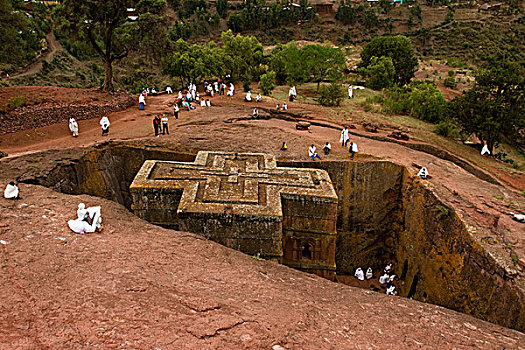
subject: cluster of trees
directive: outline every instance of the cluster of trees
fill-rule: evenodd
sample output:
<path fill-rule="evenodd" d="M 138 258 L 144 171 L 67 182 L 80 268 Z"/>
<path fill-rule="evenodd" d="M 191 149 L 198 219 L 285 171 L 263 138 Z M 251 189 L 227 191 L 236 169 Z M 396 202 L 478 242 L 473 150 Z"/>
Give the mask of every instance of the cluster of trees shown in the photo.
<path fill-rule="evenodd" d="M 0 30 L 2 43 L 0 46 L 0 70 L 7 70 L 25 65 L 31 60 L 41 51 L 42 47 L 41 42 L 49 28 L 49 22 L 45 18 L 46 9 L 41 3 L 35 4 L 35 8 L 33 12 L 33 17 L 29 18 L 25 13 L 24 1 L 20 0 L 0 0 Z"/>
<path fill-rule="evenodd" d="M 213 42 L 203 45 L 196 44 L 190 45 L 185 41 L 181 39 L 178 40 L 172 53 L 166 56 L 162 61 L 164 72 L 170 76 L 179 78 L 182 86 L 185 86 L 191 82 L 198 82 L 202 79 L 210 79 L 230 75 L 233 81 L 244 80 L 251 80 L 255 77 L 259 77 L 261 70 L 261 65 L 264 61 L 263 52 L 263 47 L 255 37 L 249 36 L 234 35 L 231 31 L 221 33 L 221 40 L 222 46 L 218 46 Z"/>
<path fill-rule="evenodd" d="M 307 45 L 300 48 L 293 42 L 283 45 L 277 45 L 270 54 L 264 55 L 262 46 L 255 37 L 249 36 L 235 35 L 231 31 L 221 33 L 221 47 L 212 42 L 204 45 L 195 44 L 190 46 L 186 41 L 179 39 L 172 53 L 163 59 L 164 72 L 170 76 L 178 78 L 183 86 L 196 81 L 229 75 L 233 81 L 242 80 L 246 82 L 261 80 L 263 88 L 263 92 L 268 93 L 275 87 L 275 83 L 282 84 L 286 83 L 295 84 L 307 82 L 317 82 L 318 86 L 323 81 L 338 81 L 345 66 L 345 58 L 343 52 L 338 48 L 322 45 Z"/>
<path fill-rule="evenodd" d="M 358 22 L 363 24 L 366 28 L 370 29 L 376 27 L 379 23 L 379 19 L 374 9 L 367 5 L 363 4 L 356 6 L 352 6 L 351 0 L 341 0 L 340 4 L 335 14 L 335 18 L 345 25 L 354 25 Z"/>
<path fill-rule="evenodd" d="M 301 0 L 298 5 L 287 0 L 280 2 L 267 3 L 266 0 L 246 0 L 241 5 L 242 10 L 237 14 L 230 15 L 227 22 L 229 28 L 236 32 L 244 30 L 253 30 L 260 29 L 264 30 L 276 28 L 284 25 L 296 23 L 301 20 L 310 20 L 314 18 L 316 13 L 315 8 L 309 5 L 307 0 Z"/>

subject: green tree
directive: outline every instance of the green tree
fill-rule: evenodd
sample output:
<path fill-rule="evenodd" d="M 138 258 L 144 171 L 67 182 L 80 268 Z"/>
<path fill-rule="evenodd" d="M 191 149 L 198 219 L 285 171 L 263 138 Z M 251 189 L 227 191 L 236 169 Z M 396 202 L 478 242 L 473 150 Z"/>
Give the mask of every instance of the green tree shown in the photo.
<path fill-rule="evenodd" d="M 23 3 L 18 5 L 22 7 L 13 7 L 11 0 L 0 0 L 0 30 L 2 41 L 0 48 L 0 70 L 4 64 L 25 64 L 28 60 L 32 59 L 41 48 L 38 40 L 43 37 L 43 33 L 39 33 L 35 23 L 24 14 L 23 9 Z"/>
<path fill-rule="evenodd" d="M 384 88 L 392 87 L 394 81 L 395 69 L 391 58 L 383 56 L 379 58 L 375 57 L 371 57 L 370 64 L 364 69 L 360 69 L 361 73 L 367 77 L 366 83 L 369 88 L 376 90 L 380 90 Z"/>
<path fill-rule="evenodd" d="M 357 11 L 352 5 L 350 0 L 341 0 L 340 4 L 335 14 L 335 18 L 344 24 L 348 25 L 349 24 L 355 24 L 357 19 Z"/>
<path fill-rule="evenodd" d="M 270 71 L 265 74 L 261 75 L 259 83 L 259 88 L 265 96 L 266 95 L 270 95 L 273 90 L 274 90 L 276 86 L 275 81 L 276 73 L 272 71 Z"/>
<path fill-rule="evenodd" d="M 241 75 L 249 75 L 254 76 L 253 72 L 263 61 L 263 47 L 255 37 L 251 36 L 234 35 L 231 30 L 221 33 L 221 41 L 223 45 L 224 55 L 225 55 L 223 63 L 227 71 L 235 81 L 236 80 L 240 79 Z"/>
<path fill-rule="evenodd" d="M 63 0 L 57 9 L 55 13 L 61 17 L 62 28 L 68 30 L 73 36 L 81 39 L 84 38 L 88 41 L 104 63 L 105 74 L 104 81 L 101 88 L 104 91 L 113 91 L 113 62 L 127 56 L 131 37 L 126 30 L 127 10 L 128 7 L 135 7 L 139 2 L 131 0 L 85 0 L 81 1 L 73 0 Z M 147 1 L 141 0 L 142 11 L 147 11 Z M 84 36 L 79 36 L 77 32 L 82 32 Z M 121 33 L 125 35 L 117 35 Z"/>
<path fill-rule="evenodd" d="M 199 82 L 203 78 L 210 78 L 224 74 L 222 68 L 224 57 L 223 51 L 212 42 L 205 46 L 195 44 L 190 46 L 185 40 L 179 39 L 175 44 L 174 52 L 166 57 L 162 60 L 163 72 L 173 77 L 177 77 L 181 80 L 181 85 L 185 86 L 191 83 Z"/>
<path fill-rule="evenodd" d="M 441 92 L 433 83 L 427 82 L 412 82 L 410 85 L 411 91 L 408 100 L 408 105 L 410 106 L 409 115 L 433 123 L 437 123 L 442 120 L 446 106 L 446 100 Z"/>
<path fill-rule="evenodd" d="M 392 7 L 392 1 L 390 0 L 379 0 L 379 5 L 381 9 L 382 9 L 384 14 L 388 14 L 391 11 Z"/>
<path fill-rule="evenodd" d="M 506 63 L 478 73 L 476 77 L 476 84 L 472 89 L 451 101 L 450 115 L 456 120 L 464 133 L 476 135 L 479 140 L 486 141 L 488 146 L 491 151 L 504 137 L 510 142 L 516 143 L 523 138 L 523 131 L 525 127 L 525 69 L 520 64 L 511 62 Z"/>
<path fill-rule="evenodd" d="M 322 45 L 308 45 L 301 49 L 301 56 L 304 69 L 311 78 L 312 81 L 317 82 L 317 91 L 319 91 L 320 83 L 324 80 L 336 81 L 342 73 L 345 65 L 345 58 L 341 49 Z"/>
<path fill-rule="evenodd" d="M 319 99 L 319 103 L 323 106 L 339 106 L 343 100 L 345 95 L 345 91 L 342 85 L 336 82 L 333 82 L 328 85 L 323 85 L 321 89 L 321 96 Z"/>
<path fill-rule="evenodd" d="M 410 39 L 404 36 L 399 35 L 392 37 L 376 37 L 363 47 L 361 54 L 361 61 L 360 66 L 366 68 L 370 63 L 372 57 L 382 57 L 380 56 L 390 57 L 395 68 L 394 84 L 408 84 L 414 75 L 418 62 L 418 61 L 414 53 Z"/>
<path fill-rule="evenodd" d="M 228 12 L 228 4 L 227 0 L 217 0 L 216 4 L 217 12 L 221 18 L 227 18 Z"/>

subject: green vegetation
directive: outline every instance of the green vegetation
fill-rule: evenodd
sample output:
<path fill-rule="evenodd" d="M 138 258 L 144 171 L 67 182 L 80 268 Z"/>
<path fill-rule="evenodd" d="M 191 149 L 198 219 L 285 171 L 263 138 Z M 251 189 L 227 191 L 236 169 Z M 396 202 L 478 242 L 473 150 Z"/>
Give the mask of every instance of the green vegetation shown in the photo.
<path fill-rule="evenodd" d="M 31 18 L 26 15 L 23 1 L 13 0 L 0 0 L 0 31 L 2 39 L 2 43 L 0 46 L 0 70 L 10 71 L 18 67 L 24 66 L 30 62 L 42 49 L 42 40 L 49 29 L 49 22 L 45 17 L 45 6 L 41 4 L 35 4 L 35 9 Z"/>
<path fill-rule="evenodd" d="M 382 112 L 388 114 L 400 114 L 409 115 L 429 122 L 436 123 L 440 122 L 444 117 L 446 106 L 446 102 L 442 94 L 433 83 L 418 81 L 414 81 L 405 87 L 394 87 L 390 89 L 384 89 L 381 95 L 376 96 L 366 100 L 365 104 L 379 103 L 382 107 Z"/>
<path fill-rule="evenodd" d="M 259 83 L 259 88 L 265 96 L 266 95 L 270 95 L 272 91 L 276 88 L 275 79 L 276 75 L 274 71 L 270 71 L 265 74 L 261 75 Z"/>
<path fill-rule="evenodd" d="M 77 38 L 79 42 L 89 43 L 94 51 L 103 61 L 105 71 L 105 75 L 101 90 L 108 91 L 113 91 L 113 62 L 127 56 L 131 46 L 139 48 L 151 54 L 150 59 L 154 58 L 155 54 L 162 54 L 156 49 L 159 47 L 158 42 L 166 41 L 162 31 L 162 16 L 158 16 L 166 6 L 165 0 L 142 0 L 138 1 L 114 0 L 101 2 L 94 0 L 79 1 L 73 0 L 64 0 L 55 10 L 54 15 L 61 31 Z M 127 7 L 135 6 L 140 15 L 138 23 L 131 23 L 127 21 Z M 139 45 L 131 45 L 138 41 Z"/>
<path fill-rule="evenodd" d="M 455 119 L 465 135 L 475 134 L 479 140 L 486 141 L 491 153 L 495 146 L 503 139 L 513 143 L 520 143 L 521 135 L 525 127 L 525 69 L 518 63 L 507 62 L 502 65 L 496 66 L 488 70 L 481 71 L 477 74 L 475 86 L 463 95 L 451 101 L 450 116 Z"/>
<path fill-rule="evenodd" d="M 413 77 L 418 63 L 418 61 L 414 53 L 410 39 L 404 36 L 399 35 L 392 37 L 376 37 L 371 40 L 371 42 L 365 45 L 361 53 L 361 61 L 360 66 L 365 68 L 369 66 L 373 57 L 380 57 L 384 56 L 390 58 L 395 68 L 394 83 L 403 85 L 408 84 Z"/>
<path fill-rule="evenodd" d="M 393 86 L 394 82 L 395 69 L 391 58 L 383 56 L 379 58 L 374 56 L 370 60 L 370 64 L 365 68 L 360 70 L 361 74 L 367 77 L 366 85 L 372 89 L 376 90 L 380 90 L 384 88 L 389 88 Z"/>
<path fill-rule="evenodd" d="M 23 106 L 26 104 L 26 100 L 24 96 L 19 96 L 21 97 L 14 97 L 9 99 L 10 101 L 10 105 L 11 109 L 15 109 Z"/>
<path fill-rule="evenodd" d="M 345 94 L 345 90 L 342 85 L 336 82 L 332 82 L 331 84 L 322 86 L 321 91 L 321 96 L 319 99 L 319 103 L 323 106 L 340 106 L 344 98 Z"/>

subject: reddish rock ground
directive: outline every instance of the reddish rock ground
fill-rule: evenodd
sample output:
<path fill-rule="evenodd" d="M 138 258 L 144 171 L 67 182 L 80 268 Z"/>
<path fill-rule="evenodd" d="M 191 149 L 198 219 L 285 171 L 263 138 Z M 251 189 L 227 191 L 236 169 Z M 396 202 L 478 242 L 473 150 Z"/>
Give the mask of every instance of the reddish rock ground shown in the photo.
<path fill-rule="evenodd" d="M 0 201 L 0 239 L 8 243 L 0 246 L 3 281 L 0 285 L 0 348 L 157 348 L 161 349 L 200 348 L 255 348 L 268 349 L 277 344 L 292 349 L 419 348 L 518 348 L 525 343 L 524 335 L 438 307 L 336 284 L 271 263 L 258 261 L 190 234 L 164 230 L 141 221 L 116 204 L 95 198 L 66 196 L 37 186 L 21 185 L 23 201 Z M 70 136 L 67 122 L 0 136 L 0 149 L 11 156 L 51 149 L 91 145 L 105 139 L 149 139 L 189 150 L 259 151 L 275 154 L 279 159 L 306 160 L 308 144 L 315 143 L 320 151 L 325 141 L 331 141 L 334 151 L 324 159 L 347 159 L 349 153 L 338 144 L 339 130 L 313 125 L 309 131 L 297 131 L 293 122 L 276 119 L 262 120 L 234 120 L 250 116 L 254 104 L 242 103 L 242 96 L 212 98 L 215 107 L 183 111 L 178 120 L 170 119 L 171 135 L 153 136 L 152 119 L 156 112 L 171 112 L 172 95 L 148 97 L 146 111 L 138 111 L 137 107 L 110 114 L 110 137 L 101 137 L 98 119 L 79 120 L 80 136 L 75 139 Z M 521 260 L 525 255 L 525 226 L 511 220 L 508 211 L 524 212 L 524 199 L 510 187 L 494 185 L 481 180 L 453 163 L 403 146 L 352 135 L 360 150 L 358 158 L 379 157 L 404 165 L 415 172 L 414 163 L 427 165 L 433 178 L 427 183 L 447 203 L 456 208 L 483 238 L 489 234 L 502 242 L 509 242 Z M 71 234 L 64 223 L 73 216 L 80 199 L 90 205 L 102 202 L 106 230 L 101 235 L 81 236 Z M 508 251 L 498 250 L 502 262 L 520 273 L 515 279 L 521 284 L 523 273 L 519 265 L 514 266 Z M 323 119 L 322 110 L 315 107 L 291 105 L 291 111 L 308 111 L 315 119 Z M 87 98 L 84 91 L 70 90 L 65 96 Z M 6 170 L 0 177 L 2 188 L 8 180 Z M 272 100 L 257 105 L 273 108 L 276 102 Z M 494 215 L 501 215 L 497 229 L 493 229 Z M 285 152 L 278 150 L 283 140 L 290 148 Z M 514 186 L 519 188 L 522 178 L 518 177 Z M 368 135 L 358 126 L 357 133 Z M 472 158 L 480 154 L 472 149 Z M 32 88 L 41 92 L 48 88 Z"/>

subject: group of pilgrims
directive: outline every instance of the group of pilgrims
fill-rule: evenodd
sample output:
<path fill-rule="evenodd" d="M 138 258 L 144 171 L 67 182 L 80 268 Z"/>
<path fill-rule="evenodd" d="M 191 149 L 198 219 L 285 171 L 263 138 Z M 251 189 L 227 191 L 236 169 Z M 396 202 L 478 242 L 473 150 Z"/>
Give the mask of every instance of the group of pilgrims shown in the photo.
<path fill-rule="evenodd" d="M 386 285 L 386 295 L 397 295 L 396 289 L 393 283 L 396 276 L 395 274 L 391 274 L 392 268 L 392 263 L 388 263 L 390 264 L 386 265 L 381 276 L 379 277 L 378 282 L 382 285 Z M 371 267 L 367 267 L 366 274 L 361 267 L 358 267 L 353 275 L 360 281 L 369 280 L 373 278 L 373 272 Z"/>
<path fill-rule="evenodd" d="M 355 155 L 358 151 L 357 143 L 353 142 L 349 142 L 349 130 L 345 125 L 341 131 L 341 136 L 339 141 L 344 148 L 348 147 L 348 151 L 350 155 L 351 160 L 353 160 Z M 317 152 L 317 147 L 313 143 L 308 150 L 308 155 L 314 162 L 316 158 L 321 160 L 321 158 Z M 326 142 L 323 148 L 324 155 L 328 155 L 331 151 L 332 147 L 330 142 Z"/>

